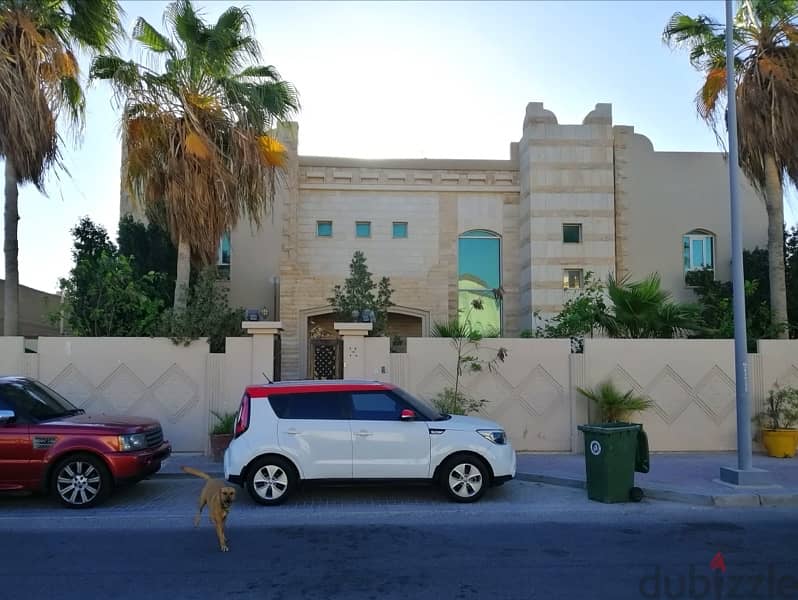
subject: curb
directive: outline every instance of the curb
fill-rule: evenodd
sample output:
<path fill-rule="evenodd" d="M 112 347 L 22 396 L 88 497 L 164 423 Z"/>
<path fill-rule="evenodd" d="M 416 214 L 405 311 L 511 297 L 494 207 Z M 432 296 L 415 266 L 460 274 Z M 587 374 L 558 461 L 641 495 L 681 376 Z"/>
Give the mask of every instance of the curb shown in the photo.
<path fill-rule="evenodd" d="M 177 473 L 167 472 L 159 472 L 150 476 L 148 479 L 178 480 L 183 479 L 197 479 L 196 476 L 186 473 L 181 472 Z M 211 478 L 218 479 L 224 479 L 224 474 L 220 472 L 205 471 Z"/>
<path fill-rule="evenodd" d="M 798 494 L 794 493 L 781 494 L 775 493 L 755 493 L 718 495 L 687 492 L 655 487 L 642 487 L 645 498 L 700 506 L 733 507 L 742 507 L 765 506 L 773 507 L 798 506 Z M 534 482 L 563 487 L 582 489 L 587 488 L 584 480 L 570 477 L 529 473 L 517 473 L 516 479 L 523 481 Z"/>

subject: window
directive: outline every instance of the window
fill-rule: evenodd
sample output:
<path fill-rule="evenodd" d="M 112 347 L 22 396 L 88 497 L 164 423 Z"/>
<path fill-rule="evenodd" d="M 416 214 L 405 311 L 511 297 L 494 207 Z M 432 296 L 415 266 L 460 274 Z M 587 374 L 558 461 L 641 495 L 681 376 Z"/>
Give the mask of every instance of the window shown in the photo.
<path fill-rule="evenodd" d="M 317 237 L 332 237 L 333 226 L 332 221 L 317 221 Z"/>
<path fill-rule="evenodd" d="M 269 401 L 271 406 L 278 418 L 283 419 L 334 420 L 347 419 L 344 407 L 344 400 L 340 394 L 335 392 L 318 393 L 278 394 L 270 397 Z"/>
<path fill-rule="evenodd" d="M 582 224 L 563 224 L 562 228 L 563 232 L 563 243 L 582 243 Z"/>
<path fill-rule="evenodd" d="M 401 411 L 408 407 L 396 397 L 384 392 L 354 392 L 351 394 L 352 400 L 352 420 L 359 420 L 384 421 L 396 421 L 400 420 Z"/>
<path fill-rule="evenodd" d="M 219 243 L 217 258 L 217 271 L 221 279 L 230 279 L 231 247 L 231 239 L 230 232 L 226 232 L 222 236 Z"/>
<path fill-rule="evenodd" d="M 486 230 L 471 230 L 461 235 L 458 241 L 458 303 L 460 322 L 468 321 L 472 329 L 484 336 L 495 336 L 501 334 L 502 322 L 501 281 L 501 239 L 497 234 Z M 473 308 L 474 300 L 479 300 L 483 307 L 480 311 Z"/>
<path fill-rule="evenodd" d="M 356 233 L 356 237 L 361 238 L 367 238 L 371 237 L 371 222 L 357 222 L 355 228 Z"/>
<path fill-rule="evenodd" d="M 582 287 L 583 283 L 583 269 L 568 269 L 563 271 L 563 289 L 578 289 Z"/>
<path fill-rule="evenodd" d="M 408 238 L 408 222 L 393 222 L 393 238 Z"/>
<path fill-rule="evenodd" d="M 706 268 L 710 269 L 714 269 L 715 260 L 714 253 L 715 247 L 714 236 L 708 232 L 695 230 L 683 236 L 683 253 L 684 269 L 685 273 L 692 271 L 699 271 Z"/>

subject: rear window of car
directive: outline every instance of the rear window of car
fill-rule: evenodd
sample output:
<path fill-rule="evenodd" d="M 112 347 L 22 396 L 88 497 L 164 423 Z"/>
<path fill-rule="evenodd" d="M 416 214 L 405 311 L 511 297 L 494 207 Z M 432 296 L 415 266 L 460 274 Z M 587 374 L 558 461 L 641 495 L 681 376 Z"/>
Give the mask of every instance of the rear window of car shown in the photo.
<path fill-rule="evenodd" d="M 270 404 L 277 417 L 281 419 L 315 419 L 324 420 L 347 419 L 346 402 L 346 396 L 336 392 L 311 392 L 307 393 L 281 394 L 268 397 Z"/>

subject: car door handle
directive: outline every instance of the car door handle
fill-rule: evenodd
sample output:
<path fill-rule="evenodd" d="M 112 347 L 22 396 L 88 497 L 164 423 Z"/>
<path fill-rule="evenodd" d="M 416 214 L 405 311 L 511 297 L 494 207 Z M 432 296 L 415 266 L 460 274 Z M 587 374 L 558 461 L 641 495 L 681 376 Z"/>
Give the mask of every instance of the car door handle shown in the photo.
<path fill-rule="evenodd" d="M 354 436 L 355 435 L 363 437 L 371 436 L 372 434 L 372 432 L 362 430 L 358 432 L 354 432 Z"/>
<path fill-rule="evenodd" d="M 284 432 L 289 435 L 298 435 L 300 432 L 297 430 L 293 428 L 285 430 L 287 431 Z"/>

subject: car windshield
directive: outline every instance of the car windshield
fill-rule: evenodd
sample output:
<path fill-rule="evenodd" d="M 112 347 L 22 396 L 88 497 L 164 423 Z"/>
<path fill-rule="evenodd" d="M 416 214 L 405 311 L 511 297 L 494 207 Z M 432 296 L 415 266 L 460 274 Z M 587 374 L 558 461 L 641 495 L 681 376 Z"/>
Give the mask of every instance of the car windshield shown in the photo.
<path fill-rule="evenodd" d="M 73 415 L 82 414 L 83 410 L 78 408 L 52 389 L 40 383 L 31 381 L 15 382 L 4 385 L 1 393 L 20 411 L 39 421 Z"/>
<path fill-rule="evenodd" d="M 403 399 L 412 405 L 417 407 L 426 416 L 436 421 L 449 419 L 449 415 L 440 412 L 440 410 L 432 403 L 422 398 L 410 394 L 406 391 L 395 387 L 393 391 Z"/>

